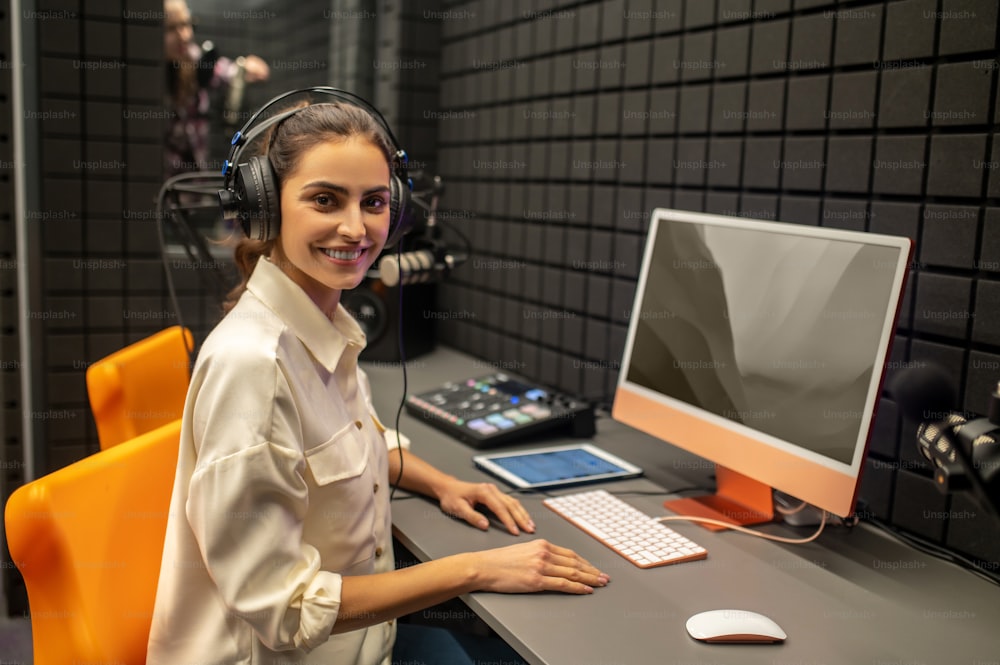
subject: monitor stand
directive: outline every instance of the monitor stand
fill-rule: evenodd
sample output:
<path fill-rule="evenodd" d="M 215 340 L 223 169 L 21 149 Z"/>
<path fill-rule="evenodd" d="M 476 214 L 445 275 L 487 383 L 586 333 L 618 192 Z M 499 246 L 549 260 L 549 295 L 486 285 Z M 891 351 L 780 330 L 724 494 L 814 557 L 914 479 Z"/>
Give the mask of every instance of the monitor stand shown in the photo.
<path fill-rule="evenodd" d="M 716 465 L 716 493 L 665 501 L 663 506 L 679 515 L 706 517 L 739 526 L 744 526 L 769 522 L 774 519 L 772 488 L 768 485 L 720 465 Z M 721 526 L 697 522 L 704 528 L 715 531 L 725 528 Z"/>

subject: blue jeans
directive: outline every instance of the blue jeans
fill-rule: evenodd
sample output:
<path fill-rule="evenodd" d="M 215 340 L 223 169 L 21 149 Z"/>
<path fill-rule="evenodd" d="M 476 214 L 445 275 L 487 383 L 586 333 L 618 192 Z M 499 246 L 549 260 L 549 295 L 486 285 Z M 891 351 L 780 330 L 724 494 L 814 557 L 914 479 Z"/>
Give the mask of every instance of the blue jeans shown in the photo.
<path fill-rule="evenodd" d="M 393 665 L 526 665 L 525 661 L 510 647 L 500 639 L 462 634 L 438 627 L 398 623 L 396 641 L 393 651 L 392 661 Z"/>

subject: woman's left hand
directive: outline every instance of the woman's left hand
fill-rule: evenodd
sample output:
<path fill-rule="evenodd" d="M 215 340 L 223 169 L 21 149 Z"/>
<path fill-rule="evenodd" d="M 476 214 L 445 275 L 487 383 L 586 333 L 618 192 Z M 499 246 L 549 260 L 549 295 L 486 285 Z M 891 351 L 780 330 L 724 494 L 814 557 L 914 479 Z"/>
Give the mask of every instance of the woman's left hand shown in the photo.
<path fill-rule="evenodd" d="M 535 525 L 526 510 L 517 499 L 504 493 L 493 483 L 474 483 L 457 480 L 449 482 L 437 491 L 441 508 L 446 514 L 461 519 L 478 528 L 485 530 L 489 528 L 489 521 L 483 513 L 475 509 L 477 505 L 482 505 L 494 514 L 511 534 L 517 535 L 524 531 L 533 534 Z"/>

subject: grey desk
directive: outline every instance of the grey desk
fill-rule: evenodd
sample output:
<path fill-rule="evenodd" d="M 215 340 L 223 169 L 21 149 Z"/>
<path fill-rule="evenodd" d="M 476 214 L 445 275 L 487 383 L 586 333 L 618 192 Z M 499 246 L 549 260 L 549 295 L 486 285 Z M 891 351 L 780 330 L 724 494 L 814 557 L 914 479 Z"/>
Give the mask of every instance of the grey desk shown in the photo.
<path fill-rule="evenodd" d="M 733 532 L 714 533 L 689 523 L 670 524 L 710 550 L 707 560 L 644 570 L 636 568 L 544 507 L 537 496 L 521 497 L 536 522 L 537 536 L 573 549 L 611 575 L 611 584 L 586 597 L 554 594 L 511 595 L 472 593 L 462 599 L 532 664 L 603 665 L 762 663 L 769 665 L 987 665 L 1000 663 L 1000 588 L 952 565 L 927 556 L 865 525 L 854 528 L 830 527 L 816 542 L 805 545 L 785 545 Z M 595 443 L 645 468 L 647 477 L 607 485 L 614 492 L 674 489 L 706 483 L 712 468 L 706 462 L 608 419 L 600 419 Z M 396 537 L 421 560 L 510 544 L 517 538 L 496 528 L 484 533 L 444 516 L 433 504 L 421 498 L 396 499 L 392 509 Z M 686 618 L 699 611 L 726 608 L 755 610 L 769 615 L 785 629 L 789 639 L 779 645 L 718 645 L 693 641 L 685 631 Z M 438 467 L 468 480 L 490 478 L 473 467 L 469 459 L 475 450 L 404 413 L 400 427 L 413 441 L 413 451 Z M 497 368 L 449 350 L 441 349 L 410 362 L 408 374 L 410 393 L 432 389 L 445 381 L 490 373 Z M 402 373 L 398 364 L 366 363 L 380 417 L 391 425 L 402 393 Z M 661 497 L 638 495 L 623 497 L 653 515 L 665 514 Z M 775 525 L 768 528 L 797 538 L 810 533 Z"/>

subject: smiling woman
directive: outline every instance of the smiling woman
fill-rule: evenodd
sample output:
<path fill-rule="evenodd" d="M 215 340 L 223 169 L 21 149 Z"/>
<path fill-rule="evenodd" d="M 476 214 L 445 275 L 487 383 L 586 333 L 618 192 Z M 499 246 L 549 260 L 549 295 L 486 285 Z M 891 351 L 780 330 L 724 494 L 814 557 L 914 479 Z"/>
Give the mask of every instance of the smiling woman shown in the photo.
<path fill-rule="evenodd" d="M 387 664 L 391 661 L 428 662 L 473 663 L 474 657 L 492 662 L 522 662 L 503 642 L 470 644 L 446 634 L 405 627 L 397 644 L 395 619 L 471 591 L 591 593 L 609 578 L 574 552 L 537 539 L 499 549 L 460 554 L 394 570 L 390 512 L 391 484 L 436 499 L 443 512 L 485 531 L 491 524 L 477 506 L 487 509 L 513 535 L 534 532 L 534 523 L 520 502 L 489 483 L 471 483 L 443 473 L 406 450 L 408 442 L 385 429 L 374 412 L 367 377 L 357 361 L 367 339 L 340 301 L 343 290 L 357 287 L 383 247 L 404 230 L 405 201 L 396 167 L 402 154 L 375 110 L 340 101 L 297 107 L 243 127 L 256 138 L 266 130 L 264 154 L 242 161 L 236 148 L 229 161 L 236 162 L 221 197 L 249 235 L 236 249 L 243 282 L 232 295 L 229 312 L 203 343 L 194 368 L 184 412 L 176 474 L 148 650 L 148 664 L 188 662 Z"/>

